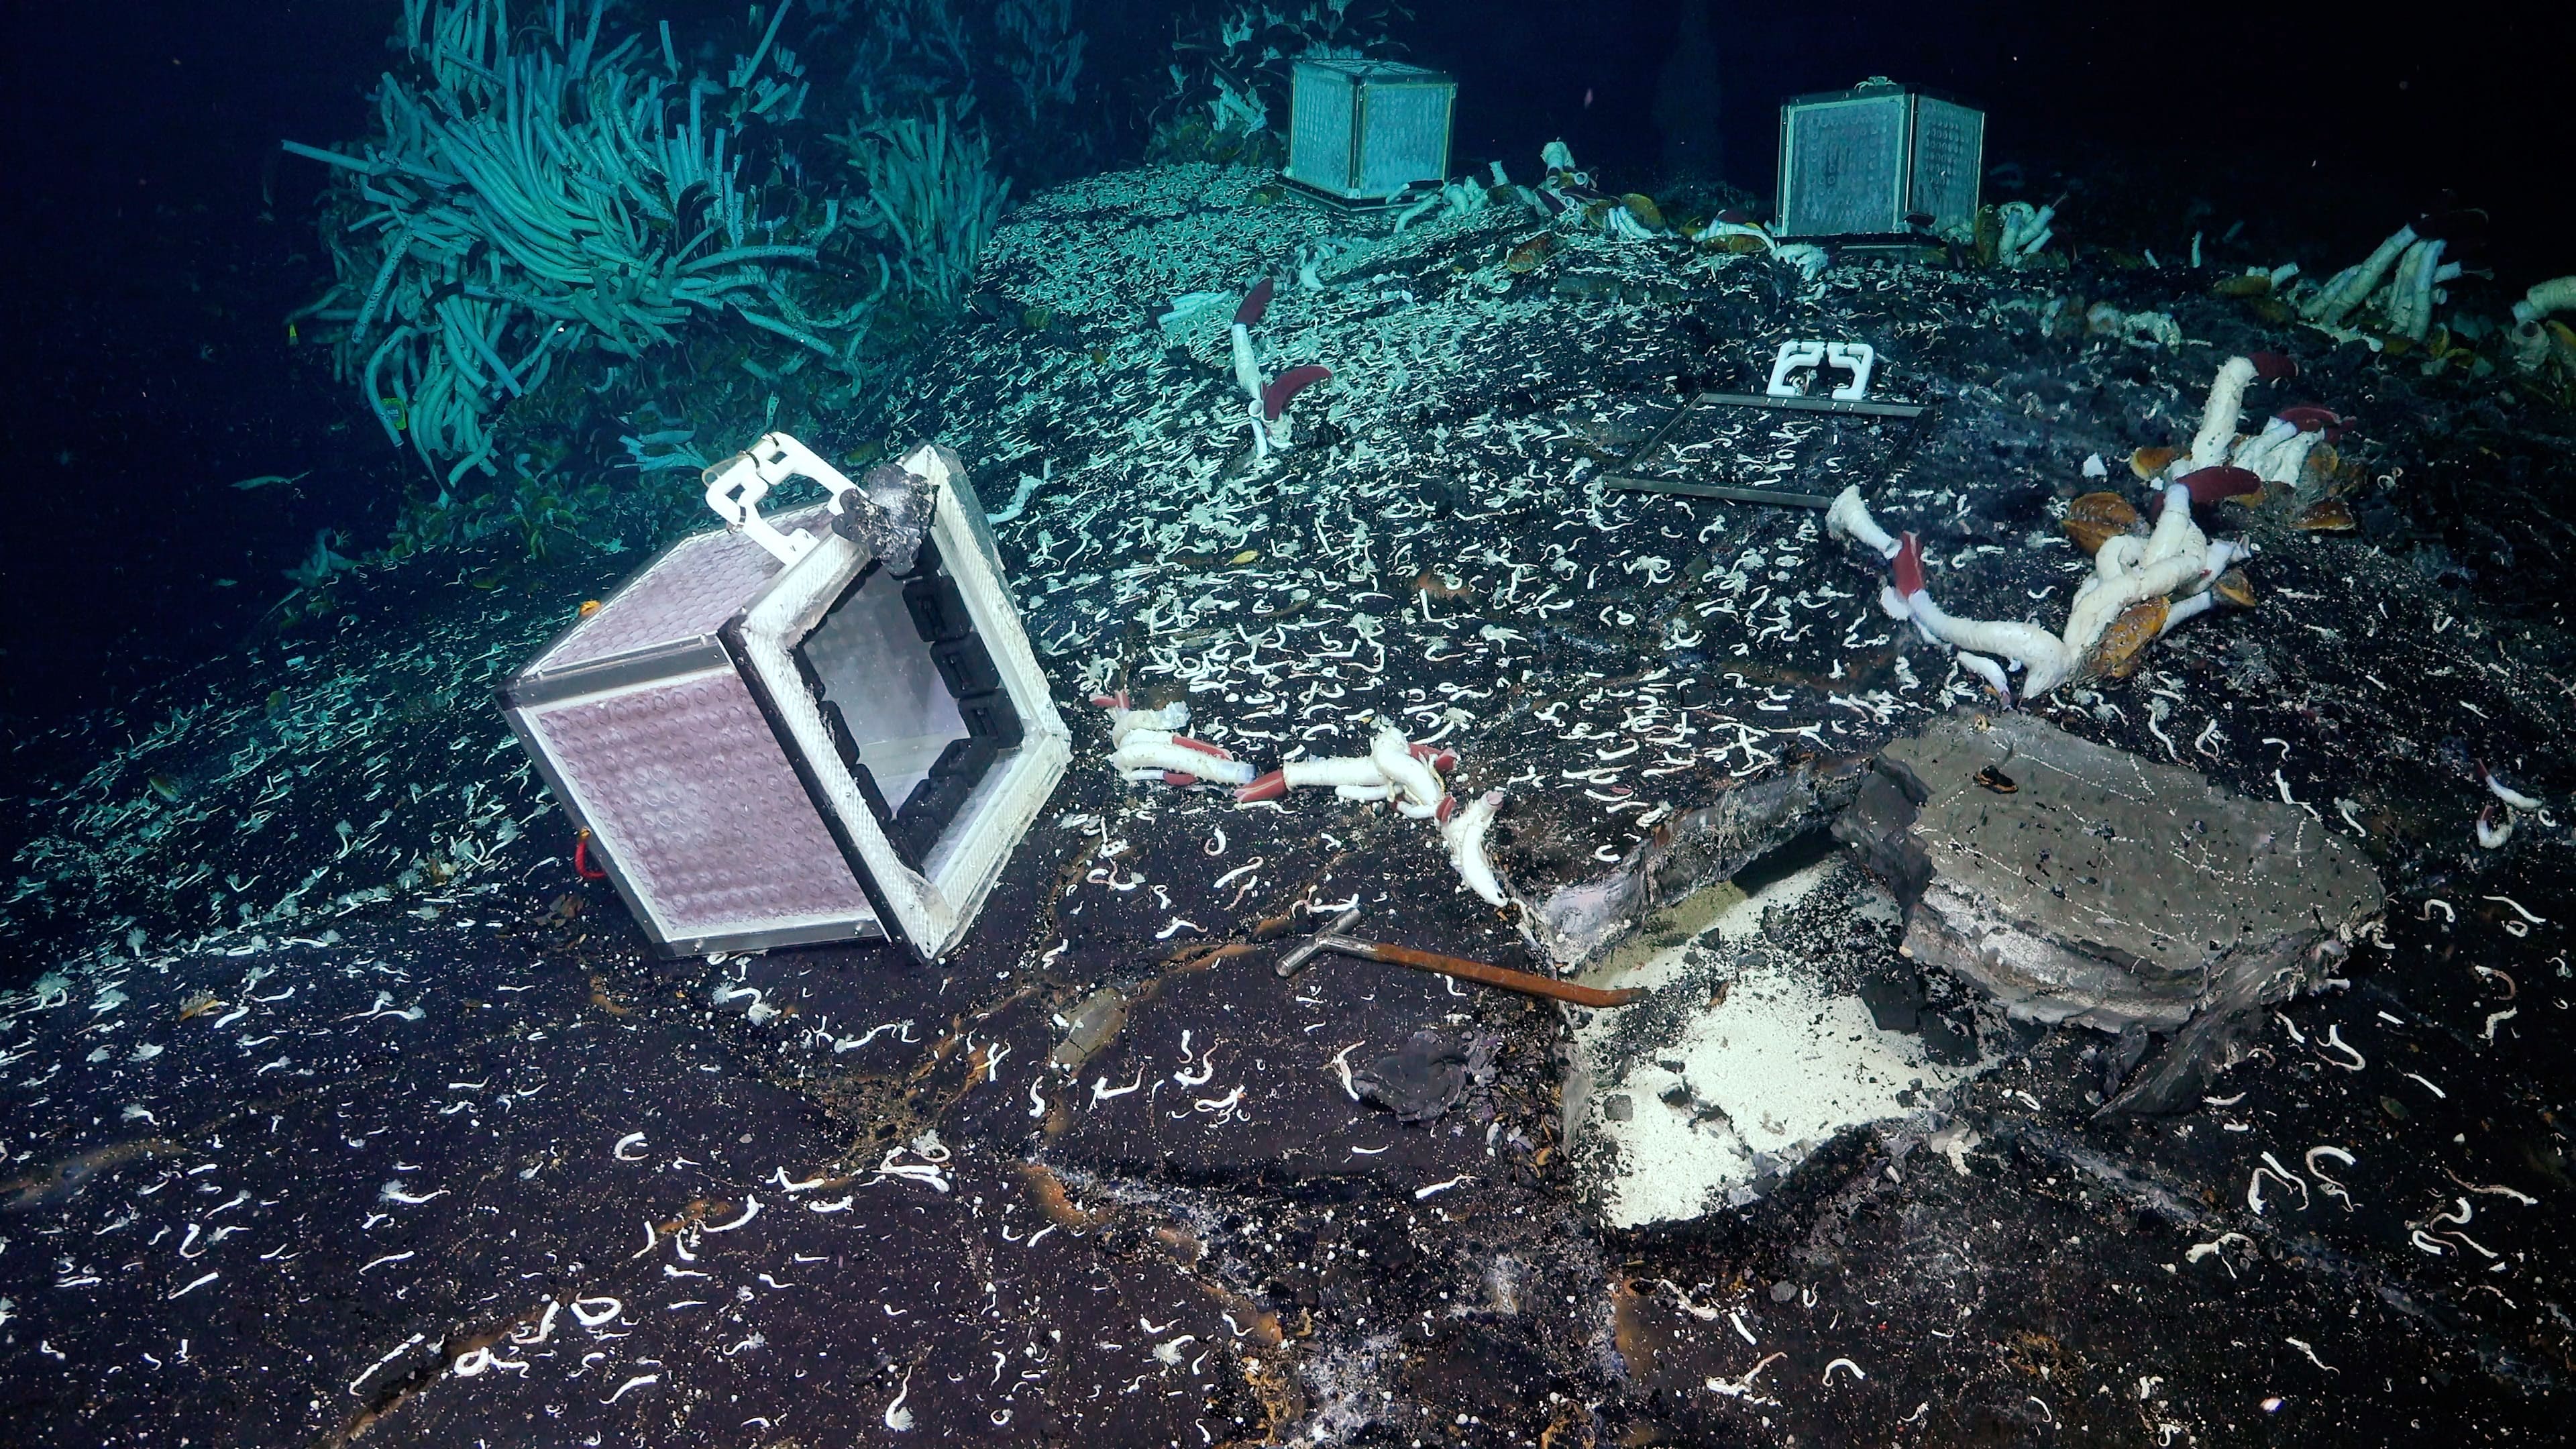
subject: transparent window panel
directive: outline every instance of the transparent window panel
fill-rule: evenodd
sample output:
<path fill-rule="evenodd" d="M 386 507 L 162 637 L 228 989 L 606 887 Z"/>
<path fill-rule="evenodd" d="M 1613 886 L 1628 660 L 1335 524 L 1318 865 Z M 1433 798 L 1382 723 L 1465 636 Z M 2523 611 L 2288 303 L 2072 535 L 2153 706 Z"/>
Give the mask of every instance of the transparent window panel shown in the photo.
<path fill-rule="evenodd" d="M 1794 139 L 1788 232 L 1797 235 L 1850 235 L 1896 230 L 1905 104 L 1902 97 L 1803 106 L 1793 113 Z"/>
<path fill-rule="evenodd" d="M 920 641 L 902 596 L 902 581 L 872 567 L 857 588 L 826 616 L 802 644 L 802 653 L 822 684 L 822 696 L 840 710 L 861 758 L 890 808 L 900 806 L 951 744 L 970 733 L 926 646 Z"/>

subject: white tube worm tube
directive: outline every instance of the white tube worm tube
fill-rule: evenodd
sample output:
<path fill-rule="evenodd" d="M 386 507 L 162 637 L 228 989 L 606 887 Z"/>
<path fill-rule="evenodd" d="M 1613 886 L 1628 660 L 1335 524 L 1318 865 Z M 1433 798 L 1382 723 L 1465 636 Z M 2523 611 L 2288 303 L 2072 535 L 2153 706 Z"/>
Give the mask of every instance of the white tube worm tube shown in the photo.
<path fill-rule="evenodd" d="M 1489 904 L 1500 907 L 1507 901 L 1486 851 L 1485 837 L 1505 797 L 1500 790 L 1489 790 L 1456 812 L 1441 828 L 1455 868 L 1468 888 Z"/>
<path fill-rule="evenodd" d="M 2215 379 L 2189 455 L 2192 469 L 2223 466 L 2233 448 L 2245 391 L 2258 374 L 2254 363 L 2248 358 L 2234 357 L 2221 367 Z"/>
<path fill-rule="evenodd" d="M 1900 544 L 1878 524 L 1861 498 L 1857 486 L 1847 486 L 1835 499 L 1826 512 L 1825 522 L 1828 532 L 1834 536 L 1851 538 L 1880 554 L 1884 558 L 1893 558 Z"/>
<path fill-rule="evenodd" d="M 1289 761 L 1281 767 L 1282 776 L 1289 787 L 1373 788 L 1386 786 L 1388 781 L 1372 758 L 1326 757 Z"/>
<path fill-rule="evenodd" d="M 1142 731 L 1157 731 L 1166 735 L 1186 727 L 1190 718 L 1186 702 L 1176 701 L 1159 709 L 1147 710 L 1131 709 L 1114 705 L 1109 708 L 1111 741 L 1114 748 L 1136 733 Z"/>
<path fill-rule="evenodd" d="M 1917 592 L 1907 599 L 1912 616 L 1937 639 L 1958 649 L 2015 660 L 2025 671 L 2024 693 L 2032 698 L 2043 694 L 2065 680 L 2072 666 L 2065 643 L 2038 625 L 2015 621 L 1985 621 L 1948 616 L 1926 592 Z"/>
<path fill-rule="evenodd" d="M 2309 321 L 2329 326 L 2338 325 L 2374 292 L 2401 255 L 2419 239 L 2410 224 L 2390 236 L 2366 261 L 2332 279 L 2324 289 L 2302 306 L 2302 315 Z"/>
<path fill-rule="evenodd" d="M 2165 493 L 2165 505 L 2154 526 L 2139 560 L 2141 565 L 2153 564 L 2172 557 L 2189 546 L 2196 531 L 2191 518 L 2191 501 L 2188 488 L 2180 483 L 2168 484 Z"/>
<path fill-rule="evenodd" d="M 1139 731 L 1122 744 L 1113 756 L 1112 763 L 1122 769 L 1151 769 L 1190 775 L 1203 780 L 1239 785 L 1250 783 L 1255 772 L 1248 762 L 1225 759 L 1216 755 L 1173 742 L 1167 734 L 1159 739 L 1152 737 L 1159 732 Z"/>
<path fill-rule="evenodd" d="M 2080 590 L 2071 608 L 2063 642 L 2072 662 L 2088 657 L 2110 625 L 2129 606 L 2141 600 L 2168 596 L 2198 577 L 2206 551 L 2195 550 L 2141 566 L 2117 576 L 2098 576 Z"/>
<path fill-rule="evenodd" d="M 1264 383 L 1254 353 L 1247 325 L 1234 322 L 1229 330 L 1233 371 L 1238 384 L 1256 405 L 1260 402 Z"/>
<path fill-rule="evenodd" d="M 2159 630 L 2158 638 L 2162 637 L 2184 622 L 2212 609 L 2217 604 L 2217 595 L 2212 591 L 2205 590 L 2173 602 Z"/>
<path fill-rule="evenodd" d="M 1413 756 L 1407 739 L 1400 730 L 1389 727 L 1380 730 L 1372 741 L 1370 758 L 1386 781 L 1401 790 L 1411 804 L 1424 810 L 1435 809 L 1447 790 L 1431 766 Z"/>
<path fill-rule="evenodd" d="M 2430 328 L 2441 255 L 2445 244 L 2441 239 L 2420 240 L 2408 250 L 2397 269 L 2387 316 L 2393 330 L 2413 341 L 2423 341 Z"/>
<path fill-rule="evenodd" d="M 2543 281 L 2529 289 L 2523 299 L 2515 303 L 2512 310 L 2517 323 L 2528 326 L 2555 312 L 2576 310 L 2576 274 Z"/>
<path fill-rule="evenodd" d="M 2235 448 L 2229 461 L 2234 466 L 2245 468 L 2270 481 L 2267 470 L 2280 449 L 2302 434 L 2296 425 L 2276 416 L 2268 422 L 2260 433 L 2241 440 Z"/>
<path fill-rule="evenodd" d="M 2013 695 L 2003 667 L 1991 658 L 1970 651 L 1960 650 L 1955 656 L 1962 666 L 1974 673 L 1988 685 L 2008 709 L 2012 703 Z"/>

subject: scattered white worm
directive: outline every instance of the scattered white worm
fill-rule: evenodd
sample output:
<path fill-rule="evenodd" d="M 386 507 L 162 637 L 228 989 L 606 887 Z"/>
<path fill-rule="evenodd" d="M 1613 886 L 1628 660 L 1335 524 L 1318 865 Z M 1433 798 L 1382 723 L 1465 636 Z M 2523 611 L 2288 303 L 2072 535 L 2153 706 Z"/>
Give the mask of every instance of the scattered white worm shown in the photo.
<path fill-rule="evenodd" d="M 598 1328 L 618 1318 L 625 1311 L 622 1301 L 613 1297 L 600 1296 L 574 1299 L 569 1306 L 577 1322 L 585 1328 Z"/>
<path fill-rule="evenodd" d="M 1847 1369 L 1856 1380 L 1865 1380 L 1867 1374 L 1851 1359 L 1838 1357 L 1826 1365 L 1822 1380 L 1825 1385 L 1830 1386 L 1833 1372 L 1838 1368 Z"/>
<path fill-rule="evenodd" d="M 617 1140 L 612 1149 L 614 1157 L 620 1161 L 642 1161 L 643 1153 L 629 1154 L 627 1149 L 631 1147 L 640 1147 L 646 1140 L 645 1134 L 639 1131 L 628 1133 Z"/>
<path fill-rule="evenodd" d="M 2489 1042 L 2494 1042 L 2497 1027 L 2504 1022 L 2518 1016 L 2519 1012 L 2518 1008 L 2507 1008 L 2502 1010 L 2488 1014 L 2485 1020 L 2484 1038 Z"/>
<path fill-rule="evenodd" d="M 2186 1251 L 2186 1261 L 2197 1263 L 2210 1255 L 2222 1253 L 2226 1245 L 2231 1242 L 2240 1243 L 2251 1249 L 2254 1245 L 2253 1240 L 2245 1234 L 2232 1232 L 2222 1232 L 2217 1238 L 2208 1242 L 2195 1244 Z"/>
<path fill-rule="evenodd" d="M 2340 1039 L 2339 1026 L 2330 1026 L 2324 1044 L 2349 1055 L 2351 1059 L 2349 1064 L 2339 1061 L 2333 1063 L 2349 1071 L 2359 1072 L 2367 1066 L 2367 1059 L 2354 1048 Z"/>
<path fill-rule="evenodd" d="M 561 1302 L 549 1300 L 538 1322 L 533 1329 L 523 1327 L 511 1333 L 510 1342 L 522 1346 L 536 1346 L 544 1344 L 550 1339 L 556 1319 L 562 1308 Z"/>
<path fill-rule="evenodd" d="M 2546 919 L 2531 912 L 2510 897 L 2492 894 L 2483 896 L 2481 899 L 2506 905 L 2526 922 L 2533 925 L 2546 924 Z"/>
<path fill-rule="evenodd" d="M 2447 1093 L 2428 1079 L 2415 1072 L 2409 1071 L 2401 1074 L 2416 1081 L 2435 1095 L 2437 1099 L 2447 1100 Z"/>
<path fill-rule="evenodd" d="M 742 1227 L 751 1221 L 761 1212 L 761 1205 L 756 1197 L 747 1195 L 745 1209 L 738 1218 L 728 1224 L 704 1226 L 702 1230 L 707 1233 L 716 1233 L 732 1231 Z"/>
<path fill-rule="evenodd" d="M 1417 1189 L 1414 1195 L 1417 1200 L 1426 1199 L 1434 1195 L 1451 1189 L 1473 1180 L 1472 1175 L 1461 1174 L 1450 1179 Z"/>
<path fill-rule="evenodd" d="M 2309 1344 L 2295 1337 L 2285 1337 L 2284 1342 L 2289 1346 L 2297 1348 L 2319 1368 L 2327 1373 L 2339 1373 L 2340 1370 L 2323 1363 L 2314 1350 Z"/>
<path fill-rule="evenodd" d="M 1753 1379 L 1772 1363 L 1786 1357 L 1785 1353 L 1775 1352 L 1763 1357 L 1741 1377 L 1731 1380 L 1712 1377 L 1705 1381 L 1703 1387 L 1712 1392 L 1734 1398 L 1750 1397 Z"/>
<path fill-rule="evenodd" d="M 179 1297 L 184 1296 L 209 1283 L 216 1281 L 220 1276 L 220 1271 L 210 1271 L 182 1288 L 167 1295 L 167 1300 L 174 1300 Z M 411 1255 L 407 1253 L 400 1256 L 407 1257 Z"/>
<path fill-rule="evenodd" d="M 359 1386 L 384 1367 L 416 1346 L 425 1341 L 427 1335 L 416 1332 L 372 1364 L 346 1387 L 351 1396 L 358 1396 Z"/>
<path fill-rule="evenodd" d="M 1750 1345 L 1759 1346 L 1755 1336 L 1744 1323 L 1740 1310 L 1730 1310 L 1728 1316 L 1734 1331 Z"/>
<path fill-rule="evenodd" d="M 2285 1186 L 2299 1185 L 2304 1195 L 2305 1189 L 2303 1185 L 2267 1166 L 2257 1166 L 2250 1177 L 2246 1195 L 2247 1209 L 2258 1217 L 2265 1213 L 2267 1204 L 2260 1190 L 2260 1183 L 2265 1176 L 2273 1176 Z"/>
<path fill-rule="evenodd" d="M 616 1403 L 624 1394 L 633 1389 L 658 1383 L 660 1377 L 657 1373 L 630 1377 L 606 1400 L 601 1401 L 604 1405 Z"/>
<path fill-rule="evenodd" d="M 2492 794 L 2500 801 L 2512 809 L 2537 812 L 2543 808 L 2543 802 L 2513 789 L 2499 782 L 2491 772 L 2485 775 L 2485 783 Z"/>
<path fill-rule="evenodd" d="M 2355 1156 L 2341 1148 L 2329 1145 L 2321 1145 L 2308 1149 L 2304 1159 L 2309 1174 L 2317 1179 L 2321 1191 L 2342 1201 L 2348 1211 L 2353 1210 L 2354 1205 L 2349 1193 L 2340 1182 L 2330 1177 L 2315 1166 L 2319 1157 L 2329 1157 L 2348 1167 L 2356 1164 Z"/>
<path fill-rule="evenodd" d="M 2506 1186 L 2496 1185 L 2480 1185 L 2468 1183 L 2459 1179 L 2445 1168 L 2445 1174 L 2460 1186 L 2474 1193 L 2505 1196 L 2522 1205 L 2537 1205 L 2538 1199 Z"/>
<path fill-rule="evenodd" d="M 2299 1188 L 2302 1198 L 2301 1210 L 2305 1212 L 2311 1201 L 2304 1179 L 2283 1164 L 2268 1150 L 2262 1153 L 2265 1164 L 2284 1181 Z"/>

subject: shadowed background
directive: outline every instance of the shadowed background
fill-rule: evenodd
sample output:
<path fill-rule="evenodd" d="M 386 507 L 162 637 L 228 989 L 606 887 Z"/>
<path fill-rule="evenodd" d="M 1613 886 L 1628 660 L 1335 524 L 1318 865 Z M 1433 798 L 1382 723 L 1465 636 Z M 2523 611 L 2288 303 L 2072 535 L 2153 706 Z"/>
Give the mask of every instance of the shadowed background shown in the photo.
<path fill-rule="evenodd" d="M 279 576 L 327 526 L 372 545 L 412 472 L 311 345 L 290 346 L 282 318 L 328 281 L 311 211 L 322 168 L 279 155 L 280 137 L 325 141 L 361 135 L 400 6 L 392 2 L 132 3 L 13 9 L 1 47 L 7 288 L 0 288 L 0 443 L 13 477 L 0 555 L 0 730 L 8 735 L 114 697 L 130 679 L 239 646 L 283 589 Z M 1559 135 L 1616 190 L 1711 178 L 1768 197 L 1779 98 L 1885 73 L 1986 107 L 1989 163 L 2019 162 L 2035 200 L 2079 185 L 2059 224 L 2062 237 L 2112 225 L 2148 245 L 2176 247 L 2242 219 L 2257 254 L 2336 266 L 2448 192 L 2495 215 L 2488 263 L 2508 289 L 2576 268 L 2565 190 L 2576 127 L 2550 70 L 2576 49 L 2568 6 L 2491 6 L 2436 19 L 2369 21 L 2353 6 L 1824 3 L 1780 8 L 1713 0 L 1424 0 L 1395 30 L 1417 59 L 1459 77 L 1456 168 L 1498 156 L 1526 179 L 1540 144 Z M 1110 165 L 1130 163 L 1142 146 L 1145 87 L 1159 75 L 1185 4 L 1076 0 L 1074 21 L 1091 35 L 1087 122 Z M 740 22 L 740 6 L 677 0 L 627 13 L 710 27 Z M 312 471 L 298 487 L 237 492 L 225 485 L 255 475 Z"/>

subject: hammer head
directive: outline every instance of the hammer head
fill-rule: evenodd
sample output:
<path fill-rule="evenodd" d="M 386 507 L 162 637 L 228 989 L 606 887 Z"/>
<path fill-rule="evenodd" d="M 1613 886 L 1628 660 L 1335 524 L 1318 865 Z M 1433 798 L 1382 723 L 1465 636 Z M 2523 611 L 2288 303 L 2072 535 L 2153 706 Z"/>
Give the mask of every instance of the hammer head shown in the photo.
<path fill-rule="evenodd" d="M 1299 944 L 1284 954 L 1274 968 L 1277 975 L 1283 978 L 1291 977 L 1304 968 L 1317 953 L 1333 947 L 1333 939 L 1348 930 L 1360 917 L 1359 908 L 1354 906 L 1343 911 L 1314 936 Z"/>

